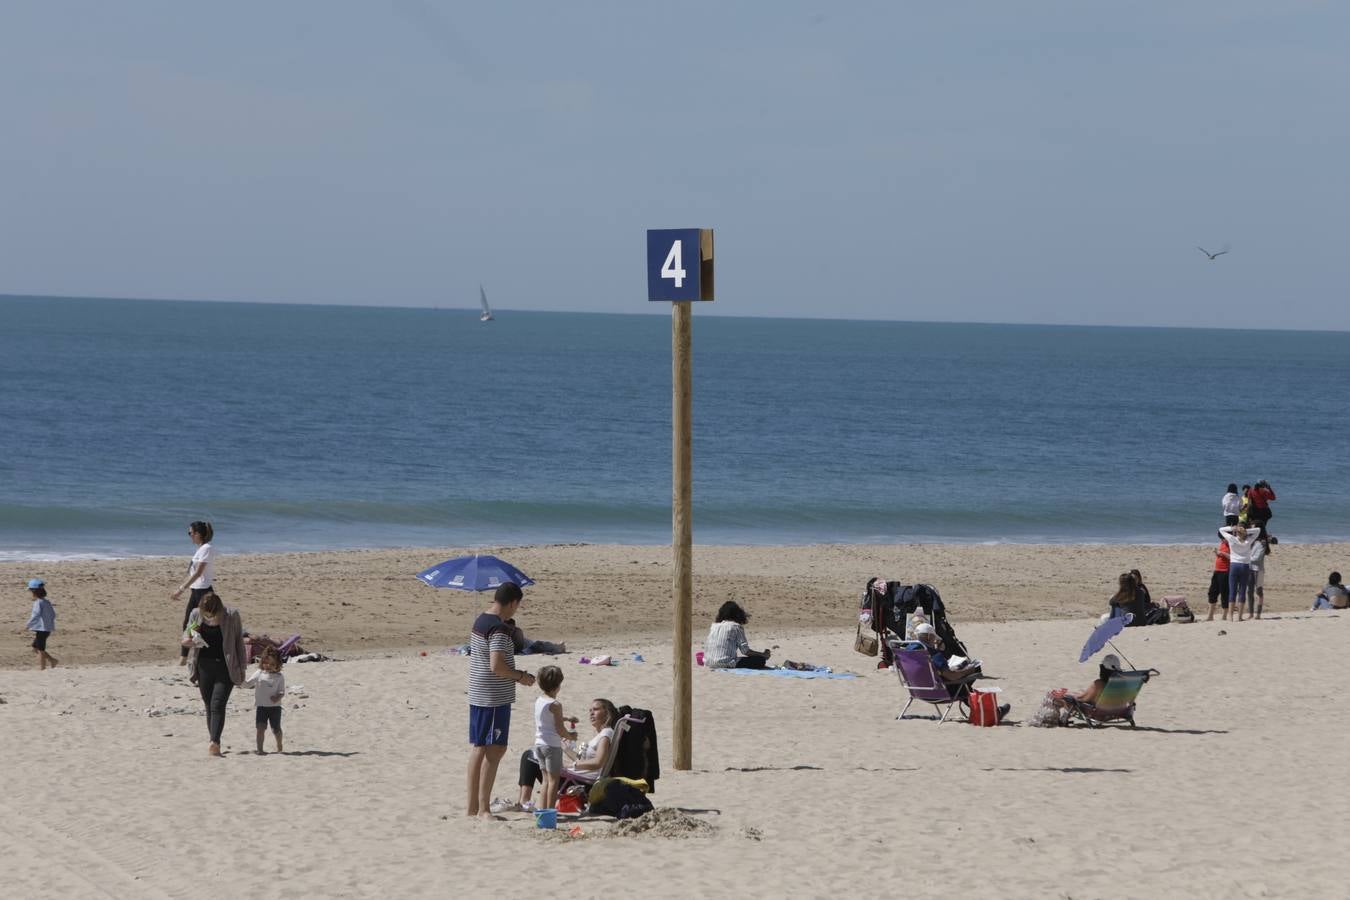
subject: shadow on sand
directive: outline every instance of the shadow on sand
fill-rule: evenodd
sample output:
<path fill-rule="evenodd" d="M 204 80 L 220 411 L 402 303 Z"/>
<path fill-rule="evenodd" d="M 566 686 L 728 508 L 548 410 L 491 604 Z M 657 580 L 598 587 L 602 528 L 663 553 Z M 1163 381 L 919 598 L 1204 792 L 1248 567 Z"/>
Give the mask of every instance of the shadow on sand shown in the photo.
<path fill-rule="evenodd" d="M 1135 769 L 1123 768 L 1066 767 L 1030 767 L 1028 768 L 986 768 L 981 771 L 1022 772 L 1054 772 L 1072 774 L 1119 773 L 1133 773 Z"/>

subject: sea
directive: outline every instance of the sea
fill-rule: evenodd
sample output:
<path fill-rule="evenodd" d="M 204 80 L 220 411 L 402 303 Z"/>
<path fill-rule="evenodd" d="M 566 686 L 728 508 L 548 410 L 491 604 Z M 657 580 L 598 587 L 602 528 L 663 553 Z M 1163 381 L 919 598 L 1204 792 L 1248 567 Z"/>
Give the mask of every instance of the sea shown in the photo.
<path fill-rule="evenodd" d="M 188 521 L 211 520 L 220 552 L 276 552 L 404 546 L 485 547 L 539 543 L 669 543 L 671 532 L 671 327 L 669 315 L 498 311 L 496 321 L 480 323 L 477 310 L 25 297 L 0 297 L 0 560 L 186 554 Z M 1350 540 L 1350 341 L 1344 333 L 740 318 L 695 311 L 693 318 L 693 522 L 695 543 L 746 545 L 826 543 L 1203 543 L 1214 539 L 1226 485 L 1267 479 L 1278 493 L 1270 530 L 1286 541 Z"/>

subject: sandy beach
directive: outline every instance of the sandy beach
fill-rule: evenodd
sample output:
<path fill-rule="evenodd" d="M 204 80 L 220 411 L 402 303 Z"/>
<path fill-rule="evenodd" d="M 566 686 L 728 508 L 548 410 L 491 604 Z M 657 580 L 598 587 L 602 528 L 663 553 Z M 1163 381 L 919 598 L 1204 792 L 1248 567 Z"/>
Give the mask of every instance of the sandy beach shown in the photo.
<path fill-rule="evenodd" d="M 1155 594 L 1185 593 L 1201 608 L 1210 565 L 1208 548 L 1098 546 L 696 547 L 696 637 L 719 602 L 733 596 L 751 609 L 751 644 L 778 644 L 777 654 L 858 673 L 858 679 L 809 681 L 695 670 L 694 771 L 670 769 L 669 548 L 579 545 L 496 549 L 540 581 L 528 594 L 521 620 L 530 636 L 565 641 L 563 707 L 579 711 L 596 695 L 655 711 L 665 770 L 652 799 L 671 819 L 653 833 L 618 836 L 608 821 L 583 821 L 581 838 L 537 831 L 524 815 L 494 825 L 464 820 L 466 659 L 441 652 L 462 641 L 482 598 L 423 587 L 410 574 L 456 551 L 404 550 L 221 558 L 217 586 L 253 631 L 305 633 L 305 644 L 338 660 L 287 667 L 286 755 L 253 756 L 251 692 L 236 692 L 227 722 L 224 760 L 208 760 L 202 704 L 173 658 L 180 605 L 167 598 L 185 565 L 179 558 L 0 566 L 15 599 L 0 672 L 0 862 L 8 895 L 30 897 L 209 897 L 229 886 L 257 896 L 434 896 L 478 890 L 669 896 L 837 896 L 842 893 L 1097 897 L 1343 896 L 1349 868 L 1338 847 L 1350 793 L 1336 773 L 1350 709 L 1334 688 L 1307 690 L 1307 667 L 1342 659 L 1350 615 L 1305 610 L 1329 569 L 1345 565 L 1347 544 L 1280 546 L 1269 573 L 1267 622 L 1184 624 L 1126 631 L 1116 642 L 1135 664 L 1161 670 L 1139 698 L 1138 729 L 1093 731 L 895 721 L 903 699 L 898 679 L 850 650 L 852 611 L 865 578 L 874 574 L 938 585 L 958 630 L 1023 723 L 1050 687 L 1084 688 L 1096 669 L 1075 661 L 1118 572 L 1138 566 Z M 60 618 L 50 647 L 63 666 L 45 674 L 27 668 L 22 578 L 46 577 Z M 532 737 L 517 727 L 495 794 L 514 795 L 514 759 Z M 578 655 L 615 653 L 618 667 L 578 666 Z M 225 835 L 204 854 L 205 835 Z M 548 658 L 521 657 L 532 670 Z M 535 695 L 522 688 L 517 710 Z"/>
<path fill-rule="evenodd" d="M 1103 613 L 1120 572 L 1139 567 L 1154 597 L 1184 593 L 1197 609 L 1203 606 L 1214 557 L 1206 545 L 914 545 L 695 546 L 694 617 L 698 636 L 725 599 L 737 599 L 754 615 L 753 630 L 852 630 L 853 614 L 868 577 L 874 575 L 937 586 L 955 622 L 1077 618 Z M 228 604 L 241 609 L 246 629 L 275 636 L 301 632 L 307 647 L 327 653 L 360 654 L 393 649 L 437 649 L 464 643 L 477 599 L 458 592 L 433 590 L 412 575 L 442 559 L 474 551 L 464 547 L 231 556 L 222 546 L 215 587 Z M 156 662 L 176 654 L 184 604 L 169 597 L 187 572 L 187 552 L 181 557 L 48 563 L 0 563 L 0 583 L 11 584 L 18 631 L 29 607 L 23 584 L 35 574 L 46 579 L 59 616 L 52 652 L 70 664 Z M 520 618 L 529 637 L 570 642 L 616 637 L 668 642 L 672 570 L 668 545 L 551 545 L 478 548 L 510 560 L 535 579 Z M 1306 609 L 1332 569 L 1350 566 L 1350 544 L 1282 544 L 1271 558 L 1266 608 L 1287 611 Z M 15 639 L 0 646 L 0 669 L 31 663 L 26 641 Z"/>

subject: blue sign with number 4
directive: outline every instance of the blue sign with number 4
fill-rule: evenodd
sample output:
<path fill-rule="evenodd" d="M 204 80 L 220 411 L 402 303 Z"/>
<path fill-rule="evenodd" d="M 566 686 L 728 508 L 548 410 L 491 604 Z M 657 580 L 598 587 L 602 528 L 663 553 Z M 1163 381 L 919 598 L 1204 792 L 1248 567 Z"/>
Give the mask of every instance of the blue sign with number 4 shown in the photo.
<path fill-rule="evenodd" d="M 663 229 L 647 231 L 647 272 L 650 301 L 695 301 L 712 299 L 712 246 L 711 231 L 702 229 Z"/>

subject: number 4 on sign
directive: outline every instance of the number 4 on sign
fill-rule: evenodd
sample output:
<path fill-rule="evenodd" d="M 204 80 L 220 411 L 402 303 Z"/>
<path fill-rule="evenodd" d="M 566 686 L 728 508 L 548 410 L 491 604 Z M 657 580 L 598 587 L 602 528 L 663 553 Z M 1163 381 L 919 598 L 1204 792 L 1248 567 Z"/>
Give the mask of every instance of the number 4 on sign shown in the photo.
<path fill-rule="evenodd" d="M 676 288 L 681 288 L 687 274 L 682 261 L 682 240 L 675 240 L 660 270 L 660 274 L 663 279 L 672 279 Z"/>

